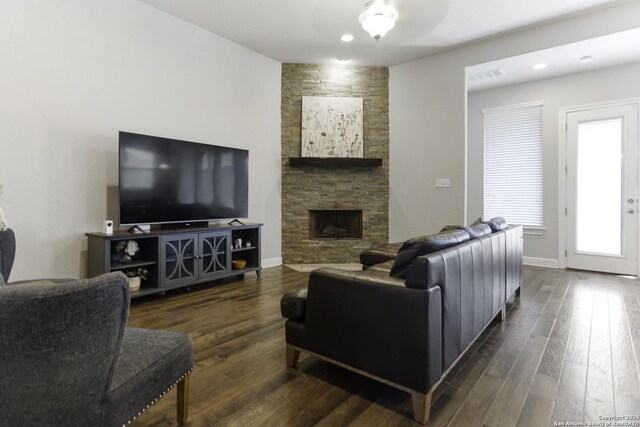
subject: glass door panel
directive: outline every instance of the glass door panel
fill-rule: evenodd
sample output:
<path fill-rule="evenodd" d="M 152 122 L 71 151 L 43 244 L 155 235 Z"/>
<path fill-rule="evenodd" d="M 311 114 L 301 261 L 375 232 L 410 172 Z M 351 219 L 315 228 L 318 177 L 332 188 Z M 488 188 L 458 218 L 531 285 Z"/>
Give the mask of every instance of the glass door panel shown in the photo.
<path fill-rule="evenodd" d="M 230 260 L 230 232 L 223 232 L 201 233 L 199 239 L 200 262 L 199 271 L 199 279 L 203 279 L 217 276 L 225 273 L 229 270 Z"/>
<path fill-rule="evenodd" d="M 197 277 L 196 242 L 196 234 L 180 237 L 175 237 L 165 236 L 161 238 L 161 257 L 164 261 L 161 266 L 161 286 L 172 286 L 192 281 Z"/>
<path fill-rule="evenodd" d="M 576 252 L 610 255 L 622 255 L 622 211 L 623 207 L 622 190 L 622 118 L 611 119 L 578 123 L 577 159 Z"/>

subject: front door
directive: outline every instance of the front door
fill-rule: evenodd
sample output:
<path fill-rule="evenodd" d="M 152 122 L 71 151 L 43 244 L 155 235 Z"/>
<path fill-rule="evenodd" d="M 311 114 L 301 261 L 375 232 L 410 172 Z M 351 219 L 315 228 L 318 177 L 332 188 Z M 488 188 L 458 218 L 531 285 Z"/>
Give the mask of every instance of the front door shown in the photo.
<path fill-rule="evenodd" d="M 571 268 L 632 275 L 638 275 L 638 161 L 637 156 L 638 134 L 638 106 L 634 104 L 597 108 L 567 113 L 567 253 L 566 266 Z"/>

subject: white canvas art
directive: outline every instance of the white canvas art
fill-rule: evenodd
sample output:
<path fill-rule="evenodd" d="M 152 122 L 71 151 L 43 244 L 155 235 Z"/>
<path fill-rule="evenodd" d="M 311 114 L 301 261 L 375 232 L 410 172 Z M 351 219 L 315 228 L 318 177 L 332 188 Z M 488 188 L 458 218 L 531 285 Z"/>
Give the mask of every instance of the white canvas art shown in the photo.
<path fill-rule="evenodd" d="M 363 98 L 302 96 L 302 138 L 301 157 L 363 157 Z"/>

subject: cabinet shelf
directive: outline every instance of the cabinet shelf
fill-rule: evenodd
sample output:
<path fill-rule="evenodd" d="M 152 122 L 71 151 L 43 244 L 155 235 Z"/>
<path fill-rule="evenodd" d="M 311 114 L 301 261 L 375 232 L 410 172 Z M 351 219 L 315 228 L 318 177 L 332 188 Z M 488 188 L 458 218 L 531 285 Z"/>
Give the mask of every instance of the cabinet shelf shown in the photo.
<path fill-rule="evenodd" d="M 134 291 L 130 292 L 131 298 L 135 298 L 143 296 L 148 295 L 154 294 L 158 292 L 158 287 L 142 286 L 138 291 Z"/>
<path fill-rule="evenodd" d="M 242 274 L 250 272 L 253 272 L 259 269 L 259 267 L 255 266 L 248 266 L 242 269 L 232 269 L 232 274 Z"/>
<path fill-rule="evenodd" d="M 122 270 L 132 268 L 143 267 L 141 266 L 155 265 L 157 262 L 154 260 L 140 260 L 138 261 L 133 261 L 124 263 L 120 262 L 112 263 L 111 268 L 112 271 L 117 270 Z"/>
<path fill-rule="evenodd" d="M 257 249 L 257 247 L 253 246 L 249 247 L 244 247 L 236 249 L 232 249 L 232 252 L 240 252 L 244 251 Z"/>

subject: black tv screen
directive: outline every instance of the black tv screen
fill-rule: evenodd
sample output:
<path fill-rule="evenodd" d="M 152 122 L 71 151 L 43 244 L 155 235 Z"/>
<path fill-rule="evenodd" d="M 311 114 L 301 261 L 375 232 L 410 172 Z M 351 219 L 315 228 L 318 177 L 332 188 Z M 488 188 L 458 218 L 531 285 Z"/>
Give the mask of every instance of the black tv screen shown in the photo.
<path fill-rule="evenodd" d="M 182 223 L 220 219 L 243 218 L 248 217 L 248 150 L 237 149 L 125 132 L 119 132 L 119 212 L 121 225 Z"/>

